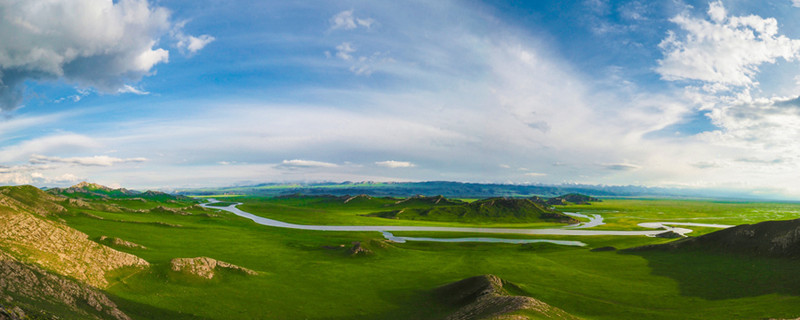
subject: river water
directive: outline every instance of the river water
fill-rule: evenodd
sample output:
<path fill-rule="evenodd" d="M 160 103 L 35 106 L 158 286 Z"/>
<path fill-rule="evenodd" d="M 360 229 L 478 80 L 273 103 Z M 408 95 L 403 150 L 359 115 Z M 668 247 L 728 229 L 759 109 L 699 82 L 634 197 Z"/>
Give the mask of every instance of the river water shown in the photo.
<path fill-rule="evenodd" d="M 327 231 L 370 231 L 381 232 L 386 238 L 397 242 L 414 241 L 457 242 L 483 242 L 506 243 L 533 243 L 542 242 L 573 246 L 585 246 L 585 243 L 578 241 L 567 241 L 543 239 L 515 239 L 493 238 L 437 238 L 415 237 L 395 237 L 391 232 L 402 231 L 445 232 L 540 235 L 556 235 L 579 236 L 607 235 L 622 236 L 654 236 L 662 232 L 672 231 L 683 235 L 692 231 L 691 229 L 670 227 L 667 225 L 695 226 L 725 228 L 732 226 L 721 225 L 663 222 L 640 223 L 639 226 L 658 230 L 633 231 L 623 230 L 584 230 L 584 229 L 604 224 L 602 216 L 595 214 L 590 216 L 577 213 L 564 213 L 572 216 L 586 218 L 591 221 L 561 228 L 533 229 L 509 228 L 455 227 L 409 226 L 367 226 L 327 225 L 308 225 L 294 224 L 258 216 L 244 211 L 235 206 L 241 203 L 232 204 L 226 207 L 208 206 L 219 201 L 209 198 L 209 203 L 201 204 L 201 206 L 212 209 L 224 210 L 245 218 L 250 219 L 259 224 L 268 226 L 304 230 Z"/>

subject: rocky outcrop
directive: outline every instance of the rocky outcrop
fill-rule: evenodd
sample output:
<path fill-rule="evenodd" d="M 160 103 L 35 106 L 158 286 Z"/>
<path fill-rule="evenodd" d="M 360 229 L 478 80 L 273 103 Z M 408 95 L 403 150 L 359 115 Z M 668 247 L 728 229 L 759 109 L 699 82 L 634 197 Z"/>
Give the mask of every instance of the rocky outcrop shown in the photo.
<path fill-rule="evenodd" d="M 26 313 L 18 306 L 7 308 L 0 304 L 0 320 L 17 320 L 28 319 Z"/>
<path fill-rule="evenodd" d="M 0 320 L 5 312 L 9 319 L 14 319 L 12 315 L 25 320 L 24 309 L 32 311 L 34 318 L 47 318 L 58 319 L 59 315 L 44 313 L 37 314 L 42 305 L 58 306 L 55 310 L 64 309 L 69 310 L 70 318 L 77 316 L 84 319 L 113 319 L 126 320 L 130 318 L 124 313 L 103 293 L 93 288 L 53 274 L 33 265 L 28 265 L 5 253 L 0 251 L 0 304 L 6 303 L 21 304 L 23 308 L 16 306 L 0 312 Z"/>
<path fill-rule="evenodd" d="M 56 273 L 74 278 L 97 287 L 105 287 L 108 283 L 105 278 L 105 273 L 111 270 L 128 266 L 145 267 L 149 265 L 145 260 L 130 254 L 121 252 L 89 240 L 87 235 L 60 223 L 42 218 L 34 214 L 22 211 L 17 211 L 7 207 L 0 207 L 0 246 L 7 248 L 7 252 L 20 258 L 27 263 L 35 263 Z"/>
<path fill-rule="evenodd" d="M 99 239 L 100 242 L 102 242 L 117 246 L 129 248 L 143 249 L 147 249 L 146 247 L 135 243 L 118 238 L 114 237 L 101 236 Z"/>
<path fill-rule="evenodd" d="M 526 314 L 535 314 L 536 319 L 546 318 L 555 319 L 579 319 L 564 311 L 541 301 L 530 297 L 510 295 L 504 286 L 514 286 L 494 275 L 481 275 L 445 285 L 434 290 L 434 295 L 447 305 L 458 307 L 456 311 L 444 319 L 451 320 L 502 319 L 508 318 L 510 313 L 522 311 Z M 528 316 L 514 314 L 512 319 L 530 319 Z"/>
<path fill-rule="evenodd" d="M 366 248 L 361 245 L 361 242 L 357 241 L 353 241 L 355 242 L 352 242 L 352 246 L 348 251 L 351 256 L 355 256 L 372 254 L 372 251 Z"/>
<path fill-rule="evenodd" d="M 208 257 L 197 257 L 193 258 L 175 258 L 170 261 L 171 271 L 184 272 L 206 279 L 212 279 L 215 275 L 217 269 L 220 268 L 236 271 L 249 275 L 256 275 L 257 272 L 249 269 L 228 263 L 223 261 L 219 261 Z"/>
<path fill-rule="evenodd" d="M 90 183 L 86 181 L 83 181 L 70 187 L 72 189 L 80 189 L 99 190 L 112 190 L 111 188 L 98 184 L 94 183 Z"/>
<path fill-rule="evenodd" d="M 149 210 L 150 213 L 172 214 L 177 215 L 191 215 L 191 213 L 184 211 L 180 208 L 173 208 L 161 206 L 159 206 Z"/>

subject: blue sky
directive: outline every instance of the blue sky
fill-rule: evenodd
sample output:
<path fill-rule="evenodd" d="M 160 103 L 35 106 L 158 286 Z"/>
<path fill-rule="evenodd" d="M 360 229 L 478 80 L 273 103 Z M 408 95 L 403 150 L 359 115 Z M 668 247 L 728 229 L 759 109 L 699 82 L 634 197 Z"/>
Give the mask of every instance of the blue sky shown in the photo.
<path fill-rule="evenodd" d="M 746 190 L 767 195 L 800 196 L 800 144 L 800 18 L 800 2 L 796 1 L 561 1 L 208 1 L 83 0 L 77 1 L 15 1 L 0 3 L 0 109 L 0 183 L 63 187 L 82 180 L 135 188 L 177 188 L 266 182 L 443 180 L 512 183 L 578 183 Z"/>

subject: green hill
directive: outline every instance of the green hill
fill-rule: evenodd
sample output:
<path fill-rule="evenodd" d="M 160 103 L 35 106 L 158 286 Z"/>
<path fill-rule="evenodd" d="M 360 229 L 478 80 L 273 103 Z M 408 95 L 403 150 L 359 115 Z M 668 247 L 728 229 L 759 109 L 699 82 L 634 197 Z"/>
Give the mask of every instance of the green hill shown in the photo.
<path fill-rule="evenodd" d="M 713 232 L 697 237 L 686 238 L 663 244 L 644 246 L 629 249 L 625 251 L 673 251 L 706 250 L 730 254 L 734 254 L 757 257 L 784 258 L 800 259 L 800 219 L 780 221 L 766 221 L 754 224 L 745 224 Z"/>
<path fill-rule="evenodd" d="M 579 204 L 590 204 L 590 202 L 600 202 L 601 200 L 597 198 L 581 194 L 571 193 L 547 199 L 545 203 L 548 205 L 556 205 Z M 533 197 L 537 200 L 543 200 L 538 197 Z"/>
<path fill-rule="evenodd" d="M 562 213 L 548 208 L 529 199 L 507 198 L 491 198 L 455 205 L 430 207 L 426 208 L 404 208 L 400 210 L 378 212 L 367 215 L 395 219 L 441 221 L 477 222 L 546 222 L 569 223 L 578 223 L 578 221 Z"/>
<path fill-rule="evenodd" d="M 464 202 L 459 200 L 452 200 L 448 199 L 441 195 L 429 197 L 421 195 L 417 195 L 408 198 L 397 201 L 391 206 L 410 207 L 423 207 L 436 206 L 459 205 L 464 204 Z"/>

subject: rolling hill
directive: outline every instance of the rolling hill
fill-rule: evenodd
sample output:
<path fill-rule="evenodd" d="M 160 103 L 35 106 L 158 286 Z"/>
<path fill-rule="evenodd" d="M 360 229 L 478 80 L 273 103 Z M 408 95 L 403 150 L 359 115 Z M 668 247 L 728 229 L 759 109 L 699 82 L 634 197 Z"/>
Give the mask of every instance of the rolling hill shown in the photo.
<path fill-rule="evenodd" d="M 580 222 L 566 215 L 535 202 L 530 199 L 508 198 L 488 198 L 469 203 L 421 208 L 405 208 L 397 210 L 376 212 L 366 215 L 394 219 L 441 221 L 482 222 L 546 222 L 569 223 L 577 223 Z"/>

